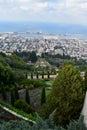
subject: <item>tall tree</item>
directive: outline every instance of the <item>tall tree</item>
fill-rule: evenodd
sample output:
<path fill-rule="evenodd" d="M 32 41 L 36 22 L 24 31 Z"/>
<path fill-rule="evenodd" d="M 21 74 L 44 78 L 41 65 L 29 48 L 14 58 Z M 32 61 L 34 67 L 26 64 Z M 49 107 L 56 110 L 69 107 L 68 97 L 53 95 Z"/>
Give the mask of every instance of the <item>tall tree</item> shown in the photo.
<path fill-rule="evenodd" d="M 48 80 L 50 78 L 50 74 L 48 70 Z"/>
<path fill-rule="evenodd" d="M 46 104 L 46 94 L 45 87 L 42 88 L 41 99 L 41 104 L 42 106 L 45 102 Z"/>
<path fill-rule="evenodd" d="M 38 79 L 39 78 L 38 71 L 36 73 L 36 78 Z"/>
<path fill-rule="evenodd" d="M 44 70 L 42 73 L 42 79 L 44 79 Z"/>
<path fill-rule="evenodd" d="M 28 78 L 28 74 L 27 71 L 25 75 L 26 79 Z"/>
<path fill-rule="evenodd" d="M 15 98 L 14 89 L 12 89 L 10 93 L 11 97 L 11 102 L 12 106 L 14 106 Z"/>
<path fill-rule="evenodd" d="M 30 89 L 26 88 L 25 99 L 25 100 L 29 105 L 30 103 L 30 99 L 29 90 Z"/>
<path fill-rule="evenodd" d="M 3 83 L 0 84 L 2 96 L 5 101 L 6 99 L 6 94 L 5 87 Z"/>
<path fill-rule="evenodd" d="M 19 98 L 18 88 L 16 82 L 15 84 L 14 92 L 15 96 L 15 100 L 18 100 Z"/>
<path fill-rule="evenodd" d="M 87 71 L 85 72 L 84 81 L 84 91 L 87 91 Z"/>
<path fill-rule="evenodd" d="M 50 95 L 49 95 L 47 103 L 45 108 L 45 112 L 46 116 L 50 114 L 50 113 L 56 109 L 55 115 L 54 116 L 55 122 L 60 124 L 65 125 L 68 123 L 69 123 L 69 121 L 73 119 L 77 119 L 79 116 L 81 112 L 82 107 L 84 100 L 84 95 L 82 91 L 83 88 L 82 87 L 83 85 L 82 84 L 83 80 L 78 69 L 73 67 L 72 65 L 65 65 L 59 73 L 53 84 L 52 90 Z"/>
<path fill-rule="evenodd" d="M 31 79 L 33 79 L 33 73 L 31 71 Z"/>
<path fill-rule="evenodd" d="M 37 57 L 35 51 L 32 51 L 30 55 L 30 59 L 32 63 L 35 63 L 37 61 Z"/>

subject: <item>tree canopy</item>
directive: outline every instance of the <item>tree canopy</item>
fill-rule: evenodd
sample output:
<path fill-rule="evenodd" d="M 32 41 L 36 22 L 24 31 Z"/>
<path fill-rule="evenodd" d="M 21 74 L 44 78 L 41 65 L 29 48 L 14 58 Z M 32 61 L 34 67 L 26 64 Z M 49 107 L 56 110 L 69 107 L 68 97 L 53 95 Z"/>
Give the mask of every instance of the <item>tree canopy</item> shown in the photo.
<path fill-rule="evenodd" d="M 77 119 L 79 117 L 82 107 L 84 99 L 84 94 L 82 90 L 83 90 L 83 80 L 81 76 L 80 77 L 80 73 L 79 70 L 71 65 L 65 65 L 60 71 L 58 75 L 53 84 L 53 87 L 51 93 L 48 98 L 48 100 L 46 106 L 44 106 L 44 108 L 46 116 L 50 114 L 50 113 L 56 109 L 56 111 L 54 117 L 55 122 L 61 124 L 61 125 L 65 125 L 72 119 Z"/>
<path fill-rule="evenodd" d="M 15 73 L 9 65 L 7 63 L 6 65 L 0 62 L 0 82 L 3 82 L 5 84 L 9 84 L 14 82 L 17 78 L 16 74 Z"/>

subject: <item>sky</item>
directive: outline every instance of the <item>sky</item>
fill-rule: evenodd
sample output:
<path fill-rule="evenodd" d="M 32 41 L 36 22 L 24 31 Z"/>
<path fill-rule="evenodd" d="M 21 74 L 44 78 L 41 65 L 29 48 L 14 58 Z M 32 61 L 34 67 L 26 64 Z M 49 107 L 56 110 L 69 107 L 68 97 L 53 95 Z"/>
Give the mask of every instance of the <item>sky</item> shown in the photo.
<path fill-rule="evenodd" d="M 0 21 L 37 21 L 48 22 L 65 23 L 74 24 L 87 25 L 87 0 L 0 0 Z"/>

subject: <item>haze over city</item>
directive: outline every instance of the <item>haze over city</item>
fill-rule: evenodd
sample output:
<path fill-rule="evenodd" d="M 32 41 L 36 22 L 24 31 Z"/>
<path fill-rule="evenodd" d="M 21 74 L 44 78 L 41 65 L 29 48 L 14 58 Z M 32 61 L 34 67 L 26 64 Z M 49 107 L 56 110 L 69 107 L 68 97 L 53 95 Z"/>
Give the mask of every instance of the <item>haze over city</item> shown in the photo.
<path fill-rule="evenodd" d="M 87 22 L 87 0 L 0 0 L 0 21 L 35 21 L 48 22 L 65 23 L 74 24 L 87 25 L 86 20 Z"/>

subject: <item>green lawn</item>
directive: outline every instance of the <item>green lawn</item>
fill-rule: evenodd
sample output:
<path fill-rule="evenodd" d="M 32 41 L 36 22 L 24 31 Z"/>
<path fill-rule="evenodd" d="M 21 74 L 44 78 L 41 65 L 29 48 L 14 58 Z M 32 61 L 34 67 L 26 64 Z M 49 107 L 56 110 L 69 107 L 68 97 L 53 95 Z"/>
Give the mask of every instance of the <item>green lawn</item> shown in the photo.
<path fill-rule="evenodd" d="M 52 89 L 46 89 L 46 97 L 50 94 L 51 90 Z"/>
<path fill-rule="evenodd" d="M 46 85 L 50 87 L 51 87 L 54 81 L 54 79 L 50 79 L 47 81 L 45 81 Z"/>

